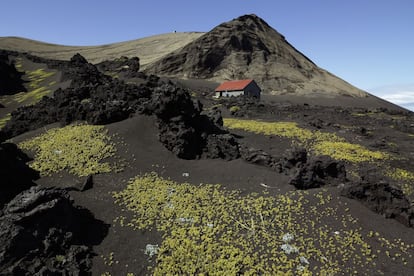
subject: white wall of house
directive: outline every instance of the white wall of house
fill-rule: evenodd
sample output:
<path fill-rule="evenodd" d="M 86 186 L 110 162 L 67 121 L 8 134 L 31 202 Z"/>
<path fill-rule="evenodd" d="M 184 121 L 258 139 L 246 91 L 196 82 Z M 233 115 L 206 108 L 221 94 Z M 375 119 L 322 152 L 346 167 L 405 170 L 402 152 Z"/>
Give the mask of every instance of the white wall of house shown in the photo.
<path fill-rule="evenodd" d="M 237 96 L 244 95 L 245 92 L 242 90 L 240 91 L 224 91 L 216 92 L 215 95 L 217 98 L 220 97 L 233 97 Z"/>

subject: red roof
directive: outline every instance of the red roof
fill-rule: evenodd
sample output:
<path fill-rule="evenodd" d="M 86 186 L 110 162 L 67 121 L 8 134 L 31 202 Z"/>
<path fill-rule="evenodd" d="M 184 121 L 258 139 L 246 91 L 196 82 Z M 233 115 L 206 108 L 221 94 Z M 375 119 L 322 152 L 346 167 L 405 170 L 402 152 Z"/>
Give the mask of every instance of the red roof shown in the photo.
<path fill-rule="evenodd" d="M 215 89 L 216 93 L 218 91 L 235 91 L 242 90 L 247 86 L 254 80 L 251 79 L 248 79 L 244 80 L 240 80 L 230 81 L 224 82 Z"/>

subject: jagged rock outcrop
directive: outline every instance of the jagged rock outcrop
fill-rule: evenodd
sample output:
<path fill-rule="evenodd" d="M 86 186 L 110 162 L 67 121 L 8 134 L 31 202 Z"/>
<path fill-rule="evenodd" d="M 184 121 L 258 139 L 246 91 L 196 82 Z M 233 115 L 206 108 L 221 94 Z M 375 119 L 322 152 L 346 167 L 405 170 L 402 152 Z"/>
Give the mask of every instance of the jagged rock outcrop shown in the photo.
<path fill-rule="evenodd" d="M 70 60 L 69 63 L 62 63 L 58 66 L 63 72 L 62 76 L 62 80 L 71 80 L 71 88 L 80 88 L 93 85 L 91 86 L 101 85 L 105 84 L 111 81 L 111 78 L 103 74 L 98 70 L 96 66 L 88 62 L 84 57 L 79 54 L 75 54 Z"/>
<path fill-rule="evenodd" d="M 214 114 L 212 118 L 202 112 L 202 104 L 198 101 L 193 101 L 187 91 L 171 84 L 166 84 L 155 89 L 151 102 L 146 104 L 147 113 L 152 113 L 157 116 L 160 133 L 159 136 L 160 141 L 171 151 L 180 158 L 189 159 L 199 158 L 203 156 L 210 158 L 221 158 L 229 160 L 234 159 L 239 157 L 238 142 L 222 128 L 222 120 L 220 115 Z"/>
<path fill-rule="evenodd" d="M 147 66 L 146 71 L 153 74 L 185 78 L 204 79 L 219 81 L 250 78 L 254 79 L 264 89 L 263 93 L 280 93 L 313 94 L 317 93 L 337 95 L 341 94 L 360 97 L 364 97 L 366 93 L 356 88 L 319 67 L 288 43 L 285 37 L 272 28 L 263 20 L 255 15 L 245 15 L 231 21 L 221 24 L 184 47 Z"/>
<path fill-rule="evenodd" d="M 45 97 L 35 105 L 21 107 L 12 113 L 12 118 L 0 133 L 0 139 L 4 140 L 30 130 L 36 129 L 48 124 L 58 122 L 65 124 L 80 120 L 87 121 L 92 124 L 105 124 L 122 120 L 127 118 L 138 109 L 143 108 L 143 103 L 147 101 L 151 96 L 151 91 L 158 82 L 158 77 L 148 77 L 142 85 L 127 84 L 123 82 L 104 75 L 93 65 L 87 62 L 83 57 L 78 54 L 73 57 L 70 62 L 54 64 L 63 70 L 63 78 L 72 80 L 69 88 L 63 89 L 59 89 L 55 91 L 53 97 Z"/>
<path fill-rule="evenodd" d="M 108 226 L 95 219 L 89 211 L 74 206 L 70 197 L 65 190 L 54 188 L 44 189 L 37 187 L 33 187 L 19 194 L 6 205 L 0 213 L 0 266 L 2 275 L 89 275 L 92 264 L 93 255 L 91 246 L 99 244 L 106 235 L 108 230 Z"/>
<path fill-rule="evenodd" d="M 56 90 L 53 97 L 45 97 L 35 105 L 21 107 L 12 113 L 12 118 L 0 132 L 0 141 L 51 123 L 59 122 L 63 124 L 68 124 L 75 121 L 86 121 L 92 124 L 106 124 L 123 120 L 135 113 L 154 115 L 158 118 L 160 135 L 160 141 L 170 150 L 180 158 L 191 159 L 202 157 L 232 159 L 239 158 L 238 145 L 235 139 L 227 134 L 222 127 L 222 119 L 220 114 L 216 111 L 212 113 L 202 113 L 201 102 L 193 101 L 187 90 L 180 88 L 169 82 L 164 82 L 155 76 L 146 76 L 140 85 L 126 83 L 103 74 L 93 65 L 87 62 L 85 58 L 78 54 L 73 57 L 69 63 L 60 64 L 65 76 L 71 79 L 70 87 Z"/>
<path fill-rule="evenodd" d="M 9 143 L 2 143 L 0 146 L 0 209 L 16 195 L 34 185 L 33 181 L 38 179 L 40 177 L 38 172 L 32 169 L 25 164 L 31 159 L 27 155 L 20 150 L 15 144 Z"/>
<path fill-rule="evenodd" d="M 6 52 L 1 51 L 0 54 L 0 95 L 9 95 L 14 94 L 19 92 L 23 92 L 27 91 L 23 84 L 24 84 L 24 80 L 21 77 L 25 74 L 18 71 L 17 70 L 14 64 L 14 62 L 10 61 L 8 56 Z"/>

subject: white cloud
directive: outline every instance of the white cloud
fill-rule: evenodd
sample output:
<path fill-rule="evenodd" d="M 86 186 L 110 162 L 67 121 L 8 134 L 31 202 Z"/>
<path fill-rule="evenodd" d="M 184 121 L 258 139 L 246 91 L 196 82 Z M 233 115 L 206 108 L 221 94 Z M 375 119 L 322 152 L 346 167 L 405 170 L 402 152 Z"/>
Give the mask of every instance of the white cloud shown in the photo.
<path fill-rule="evenodd" d="M 371 93 L 384 99 L 395 104 L 402 106 L 413 111 L 414 111 L 414 84 L 401 84 L 399 85 L 391 85 L 374 88 L 370 89 Z"/>
<path fill-rule="evenodd" d="M 383 98 L 389 101 L 397 104 L 401 104 L 414 103 L 414 91 L 399 91 L 392 93 L 383 95 L 382 98 Z"/>

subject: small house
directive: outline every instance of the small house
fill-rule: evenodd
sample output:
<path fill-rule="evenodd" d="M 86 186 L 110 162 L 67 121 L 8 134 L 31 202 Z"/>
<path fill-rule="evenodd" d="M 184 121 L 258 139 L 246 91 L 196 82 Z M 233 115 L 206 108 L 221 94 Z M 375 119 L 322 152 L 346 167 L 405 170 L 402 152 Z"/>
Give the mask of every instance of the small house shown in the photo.
<path fill-rule="evenodd" d="M 240 96 L 242 95 L 251 97 L 260 98 L 261 89 L 254 80 L 250 79 L 245 79 L 247 80 L 240 80 L 228 81 L 224 82 L 215 89 L 215 98 L 224 97 Z"/>

